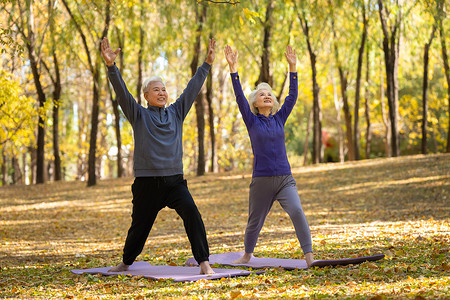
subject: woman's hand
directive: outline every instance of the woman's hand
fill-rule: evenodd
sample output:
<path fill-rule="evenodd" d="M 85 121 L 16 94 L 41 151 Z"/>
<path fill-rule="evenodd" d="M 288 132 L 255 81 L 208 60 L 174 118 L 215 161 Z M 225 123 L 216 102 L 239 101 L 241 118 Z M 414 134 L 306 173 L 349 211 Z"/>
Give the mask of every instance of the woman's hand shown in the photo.
<path fill-rule="evenodd" d="M 120 48 L 119 48 L 114 51 L 112 51 L 111 47 L 110 47 L 108 39 L 106 37 L 102 40 L 101 45 L 101 52 L 103 57 L 105 61 L 107 66 L 110 66 L 114 64 L 114 60 L 115 60 L 118 54 L 121 50 Z"/>
<path fill-rule="evenodd" d="M 230 68 L 230 73 L 236 73 L 237 71 L 238 58 L 238 54 L 237 49 L 234 53 L 232 49 L 229 45 L 226 45 L 225 49 L 224 50 L 225 56 Z"/>
<path fill-rule="evenodd" d="M 288 62 L 289 66 L 289 72 L 296 72 L 296 65 L 297 59 L 295 51 L 292 47 L 288 45 L 286 51 L 285 56 Z"/>
<path fill-rule="evenodd" d="M 211 38 L 209 41 L 209 45 L 208 50 L 207 57 L 205 61 L 211 66 L 215 58 L 215 44 L 216 42 L 214 38 Z"/>

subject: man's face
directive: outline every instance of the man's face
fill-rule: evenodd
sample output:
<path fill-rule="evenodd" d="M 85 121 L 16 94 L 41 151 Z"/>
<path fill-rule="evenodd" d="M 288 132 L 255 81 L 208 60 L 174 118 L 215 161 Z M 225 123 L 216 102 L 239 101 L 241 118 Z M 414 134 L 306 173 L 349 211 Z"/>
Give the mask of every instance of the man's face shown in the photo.
<path fill-rule="evenodd" d="M 161 82 L 157 81 L 152 81 L 154 82 L 150 82 L 150 85 L 147 91 L 144 95 L 144 96 L 147 101 L 149 105 L 157 107 L 164 107 L 167 102 L 168 96 L 165 87 Z"/>

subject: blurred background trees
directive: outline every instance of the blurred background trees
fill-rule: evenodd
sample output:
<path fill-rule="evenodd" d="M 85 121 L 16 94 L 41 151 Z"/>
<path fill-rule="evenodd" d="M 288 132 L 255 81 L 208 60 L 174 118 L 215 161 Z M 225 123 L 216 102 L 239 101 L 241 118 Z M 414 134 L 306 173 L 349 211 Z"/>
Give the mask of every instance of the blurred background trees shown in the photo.
<path fill-rule="evenodd" d="M 216 60 L 205 85 L 184 125 L 184 172 L 201 175 L 207 172 L 250 171 L 252 166 L 252 153 L 247 133 L 236 105 L 222 49 L 227 43 L 239 51 L 239 72 L 246 95 L 261 81 L 269 82 L 282 102 L 287 95 L 287 67 L 283 53 L 289 43 L 295 48 L 298 56 L 299 94 L 297 103 L 286 125 L 286 138 L 290 161 L 293 166 L 315 163 L 343 161 L 424 153 L 449 152 L 450 75 L 448 53 L 450 23 L 447 17 L 448 5 L 444 0 L 367 0 L 335 1 L 323 0 L 181 1 L 138 0 L 84 1 L 78 0 L 4 1 L 0 2 L 0 74 L 0 148 L 1 184 L 30 184 L 61 180 L 82 180 L 93 186 L 99 178 L 132 176 L 133 140 L 131 127 L 122 114 L 106 76 L 106 68 L 99 53 L 99 41 L 106 35 L 114 48 L 123 48 L 116 62 L 130 91 L 139 103 L 146 105 L 140 91 L 144 78 L 157 74 L 165 80 L 171 101 L 175 100 L 205 57 L 208 38 L 212 36 L 217 40 Z"/>

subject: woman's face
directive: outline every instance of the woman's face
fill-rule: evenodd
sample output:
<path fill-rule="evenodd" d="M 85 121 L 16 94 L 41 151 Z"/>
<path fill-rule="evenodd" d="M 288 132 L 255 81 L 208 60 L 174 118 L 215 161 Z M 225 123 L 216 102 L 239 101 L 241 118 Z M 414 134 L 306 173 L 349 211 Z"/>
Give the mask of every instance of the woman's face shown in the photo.
<path fill-rule="evenodd" d="M 274 105 L 274 100 L 272 96 L 268 90 L 262 89 L 260 90 L 258 90 L 256 95 L 256 99 L 253 105 L 259 110 L 260 110 L 263 108 L 268 108 L 272 109 Z"/>

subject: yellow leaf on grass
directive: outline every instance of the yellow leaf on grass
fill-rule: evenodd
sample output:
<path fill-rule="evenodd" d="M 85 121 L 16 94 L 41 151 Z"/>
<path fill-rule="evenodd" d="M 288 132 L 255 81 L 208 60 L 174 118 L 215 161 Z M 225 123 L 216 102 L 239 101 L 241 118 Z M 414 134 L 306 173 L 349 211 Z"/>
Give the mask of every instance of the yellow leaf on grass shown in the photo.
<path fill-rule="evenodd" d="M 394 254 L 389 250 L 388 249 L 385 253 L 386 257 L 390 258 L 394 257 Z"/>
<path fill-rule="evenodd" d="M 230 294 L 231 299 L 234 299 L 242 295 L 241 292 L 242 291 L 231 291 Z"/>
<path fill-rule="evenodd" d="M 379 267 L 374 263 L 368 263 L 367 266 L 372 269 L 376 269 Z"/>

